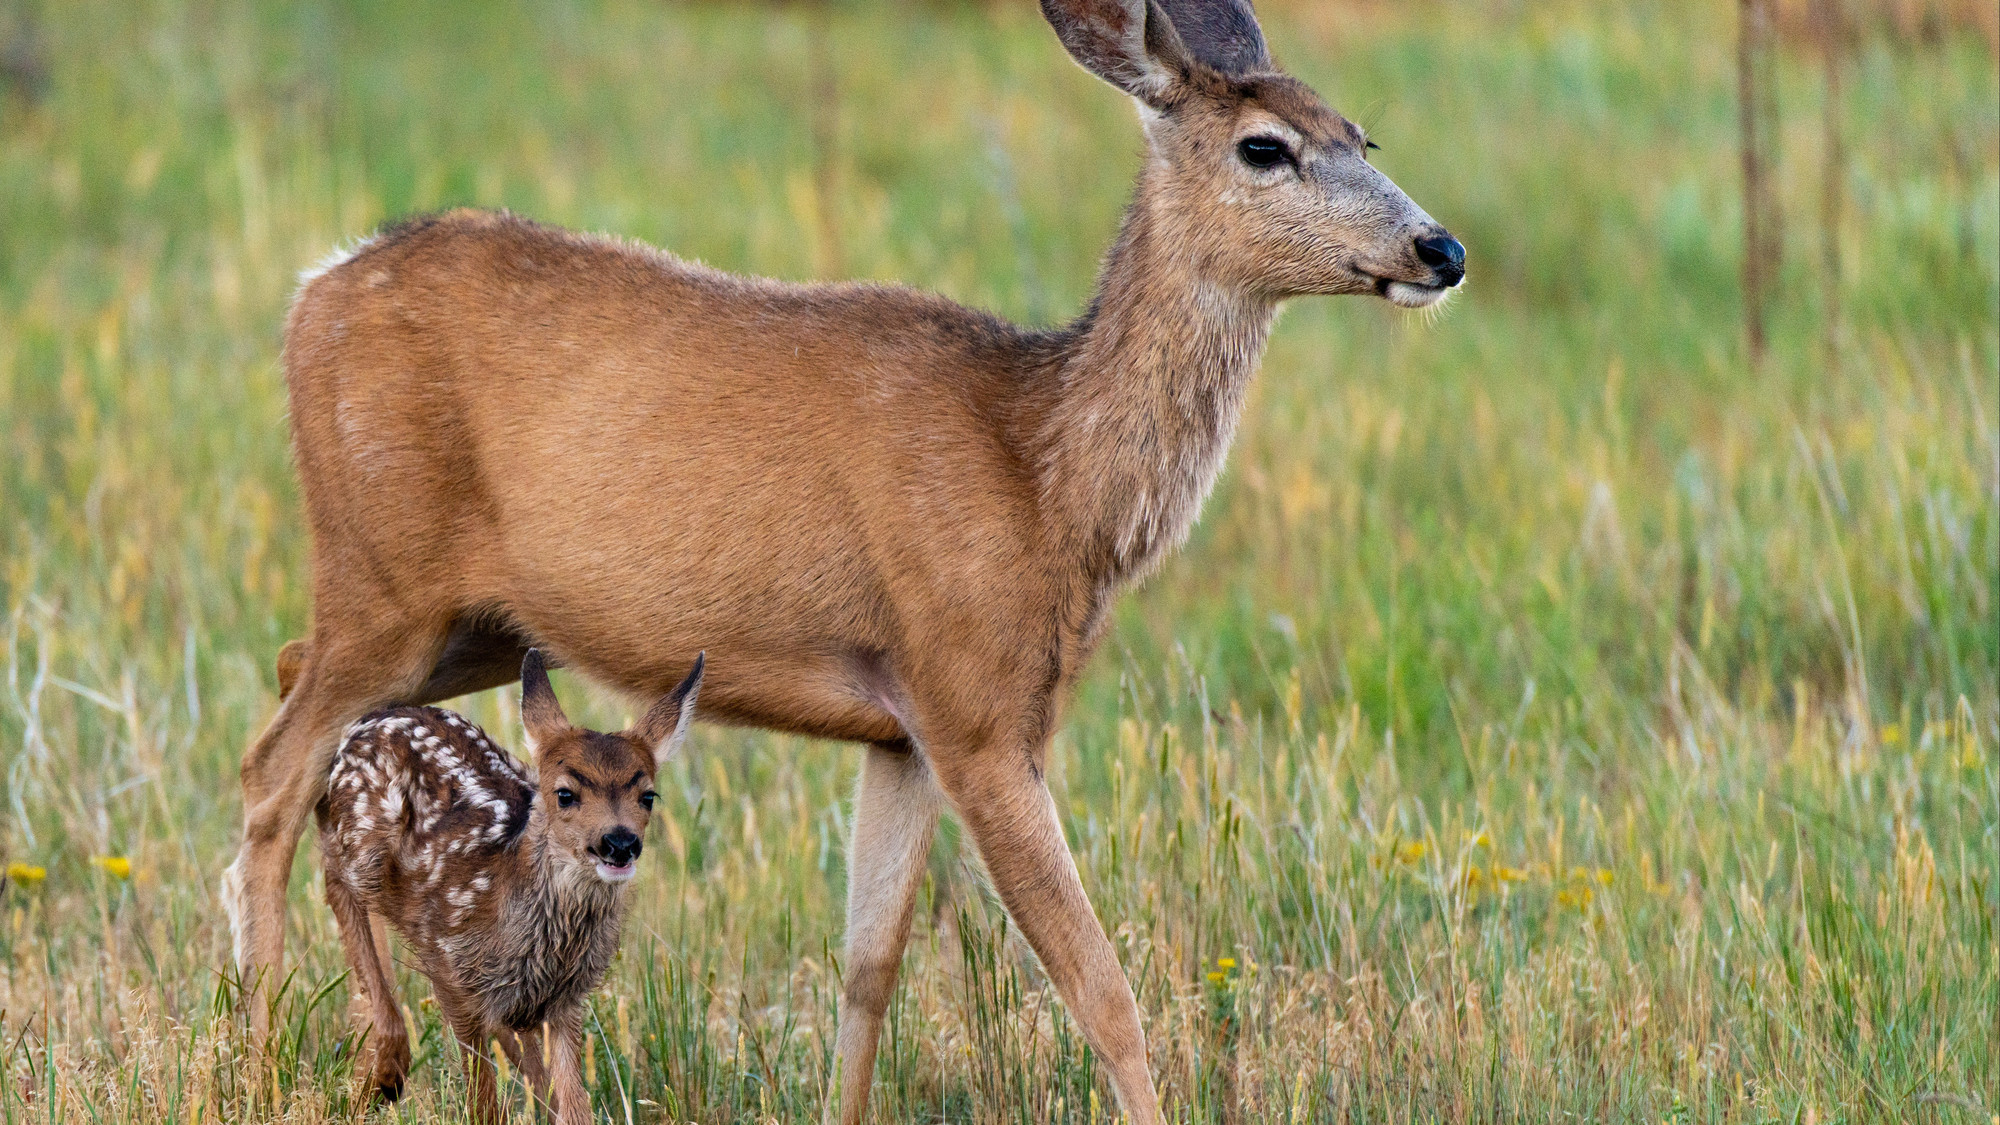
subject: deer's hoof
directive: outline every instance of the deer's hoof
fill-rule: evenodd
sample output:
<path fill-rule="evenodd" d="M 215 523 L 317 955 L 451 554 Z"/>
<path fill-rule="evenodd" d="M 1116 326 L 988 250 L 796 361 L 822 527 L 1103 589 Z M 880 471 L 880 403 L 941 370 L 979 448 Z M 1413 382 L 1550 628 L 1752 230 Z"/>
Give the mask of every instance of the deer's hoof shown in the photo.
<path fill-rule="evenodd" d="M 372 1067 L 371 1082 L 379 1098 L 386 1104 L 400 1099 L 411 1064 L 411 1053 L 407 1042 L 400 1039 L 393 1043 L 384 1043 L 376 1052 Z"/>

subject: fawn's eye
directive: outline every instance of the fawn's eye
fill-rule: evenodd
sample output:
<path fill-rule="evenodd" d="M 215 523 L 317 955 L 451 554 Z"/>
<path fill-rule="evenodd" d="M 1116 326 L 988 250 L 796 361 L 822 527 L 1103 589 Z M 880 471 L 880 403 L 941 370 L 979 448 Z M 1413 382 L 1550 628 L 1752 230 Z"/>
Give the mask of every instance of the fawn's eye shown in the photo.
<path fill-rule="evenodd" d="M 579 800 L 578 795 L 571 789 L 564 787 L 555 791 L 559 807 L 568 808 L 577 804 Z"/>
<path fill-rule="evenodd" d="M 1267 169 L 1294 160 L 1291 151 L 1281 140 L 1267 136 L 1254 136 L 1243 139 L 1238 146 L 1239 157 L 1247 164 L 1257 169 Z"/>
<path fill-rule="evenodd" d="M 654 806 L 657 796 L 655 791 L 649 790 L 644 792 L 640 795 L 639 800 L 643 807 L 650 811 Z"/>

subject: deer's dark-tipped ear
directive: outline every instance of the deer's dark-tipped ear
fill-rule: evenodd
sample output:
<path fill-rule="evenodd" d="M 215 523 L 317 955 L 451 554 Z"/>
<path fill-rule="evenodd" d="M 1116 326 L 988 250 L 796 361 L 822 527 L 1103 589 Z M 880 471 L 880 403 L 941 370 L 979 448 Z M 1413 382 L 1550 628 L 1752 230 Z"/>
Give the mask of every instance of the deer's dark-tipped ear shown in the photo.
<path fill-rule="evenodd" d="M 1190 58 L 1176 33 L 1172 20 L 1154 0 L 1040 0 L 1043 13 L 1073 58 L 1087 70 L 1129 94 L 1153 105 L 1163 102 L 1186 69 Z"/>
<path fill-rule="evenodd" d="M 692 721 L 705 667 L 705 653 L 698 654 L 691 670 L 680 684 L 651 707 L 631 732 L 653 749 L 656 770 L 670 758 L 683 740 Z"/>
<path fill-rule="evenodd" d="M 533 746 L 542 746 L 569 730 L 570 726 L 555 695 L 540 650 L 530 648 L 524 658 L 521 675 L 522 688 L 521 713 L 523 725 Z"/>
<path fill-rule="evenodd" d="M 1223 74 L 1236 76 L 1272 70 L 1272 62 L 1262 31 L 1249 0 L 1155 0 L 1168 16 L 1188 54 Z"/>

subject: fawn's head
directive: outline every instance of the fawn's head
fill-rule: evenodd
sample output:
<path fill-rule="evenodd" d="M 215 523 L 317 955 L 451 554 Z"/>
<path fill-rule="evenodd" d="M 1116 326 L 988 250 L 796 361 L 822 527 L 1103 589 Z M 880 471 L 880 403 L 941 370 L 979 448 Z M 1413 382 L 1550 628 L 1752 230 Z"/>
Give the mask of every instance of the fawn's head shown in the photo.
<path fill-rule="evenodd" d="M 1405 308 L 1433 306 L 1464 278 L 1464 248 L 1366 159 L 1370 143 L 1360 129 L 1274 65 L 1248 0 L 1041 0 L 1044 13 L 1073 57 L 1084 67 L 1139 101 L 1150 145 L 1152 201 L 1158 215 L 1171 224 L 1167 236 L 1186 243 L 1214 279 L 1275 298 L 1304 294 L 1375 293 Z"/>
<path fill-rule="evenodd" d="M 554 858 L 579 870 L 587 868 L 607 883 L 621 883 L 632 878 L 655 798 L 654 775 L 678 747 L 691 721 L 705 661 L 699 655 L 689 675 L 674 689 L 654 704 L 633 728 L 612 734 L 571 726 L 558 703 L 539 652 L 531 649 L 523 660 L 521 714 L 534 756 L 539 801 L 545 818 L 545 844 Z"/>

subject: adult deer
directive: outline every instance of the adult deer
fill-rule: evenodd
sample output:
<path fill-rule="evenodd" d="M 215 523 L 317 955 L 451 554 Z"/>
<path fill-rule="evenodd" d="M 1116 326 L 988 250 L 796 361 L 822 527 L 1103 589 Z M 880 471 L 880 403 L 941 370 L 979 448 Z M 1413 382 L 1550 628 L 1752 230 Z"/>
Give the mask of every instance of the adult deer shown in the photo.
<path fill-rule="evenodd" d="M 704 647 L 706 718 L 869 744 L 856 798 L 840 1029 L 841 1121 L 860 1120 L 934 825 L 947 801 L 969 829 L 993 884 L 1138 1124 L 1160 1120 L 1135 999 L 1082 887 L 1042 774 L 1061 703 L 1100 636 L 1111 599 L 1182 542 L 1220 468 L 1279 301 L 1297 294 L 1374 293 L 1411 308 L 1437 303 L 1463 276 L 1463 248 L 1366 160 L 1363 132 L 1273 65 L 1248 0 L 1041 0 L 1044 13 L 1076 61 L 1136 99 L 1149 146 L 1134 198 L 1088 311 L 1064 329 L 1026 330 L 922 292 L 866 285 L 793 285 L 729 276 L 646 248 L 541 227 L 504 215 L 459 212 L 391 228 L 303 286 L 287 323 L 285 357 L 298 468 L 314 535 L 312 636 L 293 659 L 296 684 L 244 761 L 245 843 L 225 882 L 240 963 L 254 982 L 280 966 L 288 866 L 344 725 L 382 704 L 427 702 L 507 682 L 532 642 L 590 677 L 638 696 L 658 696 Z"/>

